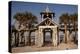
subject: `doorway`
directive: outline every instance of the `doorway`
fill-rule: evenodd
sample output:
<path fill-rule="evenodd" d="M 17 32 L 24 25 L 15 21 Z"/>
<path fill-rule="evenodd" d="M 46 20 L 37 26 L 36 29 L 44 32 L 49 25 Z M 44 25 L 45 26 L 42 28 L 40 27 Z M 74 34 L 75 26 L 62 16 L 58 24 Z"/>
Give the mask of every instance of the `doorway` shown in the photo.
<path fill-rule="evenodd" d="M 43 46 L 48 46 L 52 45 L 52 32 L 51 28 L 46 28 L 44 29 L 43 30 Z"/>

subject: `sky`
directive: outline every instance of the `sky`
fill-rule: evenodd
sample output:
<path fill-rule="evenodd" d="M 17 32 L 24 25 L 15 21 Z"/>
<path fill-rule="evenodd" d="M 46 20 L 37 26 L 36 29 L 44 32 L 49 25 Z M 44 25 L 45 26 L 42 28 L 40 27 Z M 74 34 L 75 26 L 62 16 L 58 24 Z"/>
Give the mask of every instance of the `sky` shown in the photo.
<path fill-rule="evenodd" d="M 32 15 L 33 13 L 36 17 L 37 16 L 39 24 L 41 21 L 41 17 L 40 12 L 44 11 L 46 9 L 47 5 L 50 10 L 51 11 L 55 13 L 55 16 L 53 20 L 58 24 L 59 22 L 59 17 L 64 13 L 70 13 L 68 14 L 78 13 L 78 6 L 76 5 L 72 5 L 68 4 L 70 5 L 62 4 L 56 4 L 52 3 L 54 4 L 50 3 L 52 4 L 46 3 L 37 3 L 27 2 L 23 2 L 13 1 L 11 7 L 11 21 L 12 23 L 10 24 L 14 25 L 15 23 L 15 19 L 12 17 L 18 12 L 24 12 L 29 11 L 27 12 L 32 12 Z"/>

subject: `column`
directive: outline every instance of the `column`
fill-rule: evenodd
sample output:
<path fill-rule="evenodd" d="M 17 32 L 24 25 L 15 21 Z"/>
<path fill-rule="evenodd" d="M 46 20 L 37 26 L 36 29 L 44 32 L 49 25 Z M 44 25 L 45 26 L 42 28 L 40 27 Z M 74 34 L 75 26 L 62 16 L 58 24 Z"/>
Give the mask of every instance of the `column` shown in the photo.
<path fill-rule="evenodd" d="M 54 37 L 55 39 L 54 34 L 54 28 L 52 28 L 52 32 L 53 30 L 52 35 L 52 44 L 54 47 Z"/>
<path fill-rule="evenodd" d="M 58 42 L 60 45 L 60 39 L 61 41 L 60 37 L 60 33 L 58 31 L 58 40 L 59 38 Z M 61 31 L 60 30 L 60 32 L 61 32 Z"/>
<path fill-rule="evenodd" d="M 41 17 L 42 19 L 43 22 L 43 13 Z"/>
<path fill-rule="evenodd" d="M 57 26 L 55 29 L 55 46 L 57 46 L 58 42 L 57 31 Z"/>
<path fill-rule="evenodd" d="M 56 28 L 51 29 L 53 30 L 52 38 L 53 40 L 53 44 L 52 42 L 53 46 L 57 46 L 57 28 Z"/>
<path fill-rule="evenodd" d="M 43 29 L 41 27 L 41 37 L 40 35 L 41 39 L 41 47 L 44 43 L 43 42 L 43 31 L 42 33 Z"/>
<path fill-rule="evenodd" d="M 53 22 L 53 15 L 51 13 L 52 19 Z"/>
<path fill-rule="evenodd" d="M 42 28 L 39 28 L 39 32 L 38 41 L 38 47 L 41 47 L 43 44 L 43 39 Z"/>
<path fill-rule="evenodd" d="M 41 47 L 43 44 L 43 39 L 42 28 L 39 28 L 39 30 L 36 30 L 35 33 L 35 44 L 37 47 Z"/>
<path fill-rule="evenodd" d="M 38 30 L 36 30 L 35 33 L 35 46 L 39 45 L 38 44 L 38 33 L 39 35 Z"/>

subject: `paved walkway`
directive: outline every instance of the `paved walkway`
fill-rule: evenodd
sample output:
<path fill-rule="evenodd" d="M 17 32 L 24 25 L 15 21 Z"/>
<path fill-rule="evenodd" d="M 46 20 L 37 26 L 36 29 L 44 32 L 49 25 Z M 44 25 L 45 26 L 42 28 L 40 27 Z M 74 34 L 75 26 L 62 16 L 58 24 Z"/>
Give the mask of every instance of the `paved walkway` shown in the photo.
<path fill-rule="evenodd" d="M 77 49 L 79 47 L 77 45 L 72 42 L 66 44 L 65 43 L 61 43 L 56 47 L 50 46 L 46 47 L 48 46 L 42 47 L 30 46 L 20 47 L 12 48 L 12 52 L 28 52 L 39 51 L 43 51 L 56 50 L 64 50 L 68 49 L 66 50 L 71 49 Z"/>

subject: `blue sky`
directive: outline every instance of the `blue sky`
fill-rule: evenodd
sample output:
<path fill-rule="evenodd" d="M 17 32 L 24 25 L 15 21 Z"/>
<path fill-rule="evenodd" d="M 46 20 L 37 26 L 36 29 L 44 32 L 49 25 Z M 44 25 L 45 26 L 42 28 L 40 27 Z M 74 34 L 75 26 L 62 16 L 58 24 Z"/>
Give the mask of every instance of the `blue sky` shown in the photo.
<path fill-rule="evenodd" d="M 13 17 L 17 12 L 26 12 L 27 11 L 32 12 L 36 17 L 37 15 L 38 21 L 39 22 L 41 22 L 41 19 L 40 12 L 44 11 L 46 8 L 48 6 L 50 10 L 51 11 L 55 13 L 54 21 L 57 23 L 59 22 L 59 16 L 60 18 L 61 14 L 66 13 L 73 14 L 74 13 L 78 13 L 78 6 L 76 5 L 70 5 L 60 4 L 56 4 L 42 3 L 34 3 L 28 2 L 30 3 L 26 2 L 18 2 L 14 1 L 16 2 L 12 2 L 11 11 L 12 15 L 11 13 L 12 24 L 16 23 L 15 22 L 15 18 L 14 20 Z"/>

